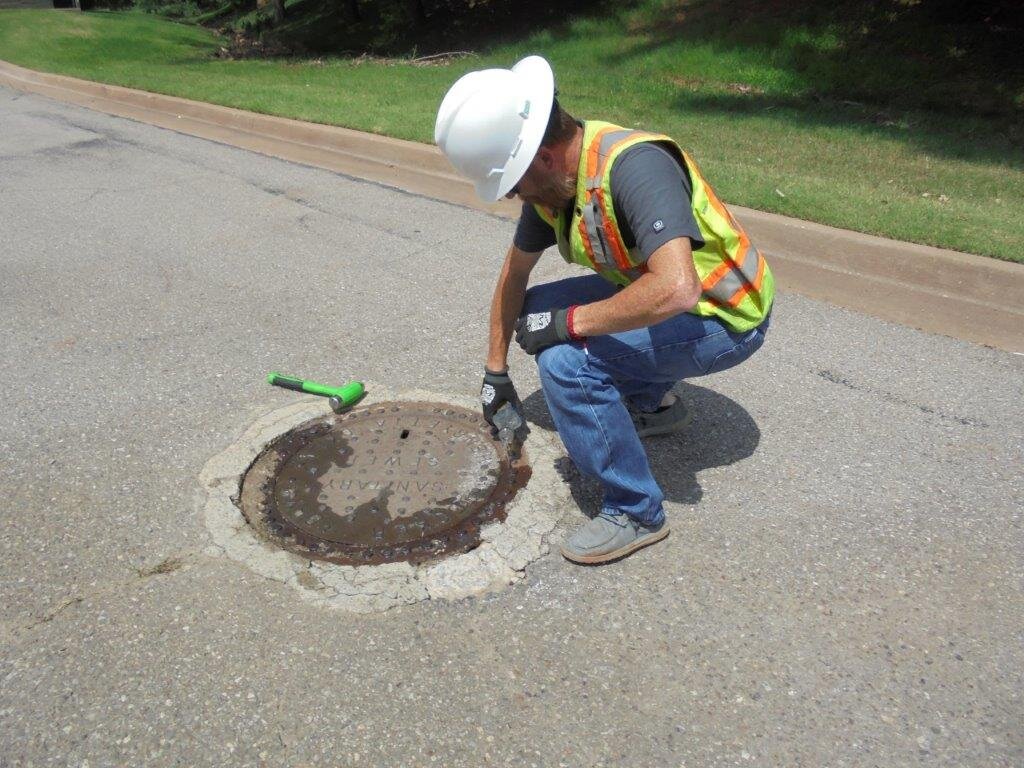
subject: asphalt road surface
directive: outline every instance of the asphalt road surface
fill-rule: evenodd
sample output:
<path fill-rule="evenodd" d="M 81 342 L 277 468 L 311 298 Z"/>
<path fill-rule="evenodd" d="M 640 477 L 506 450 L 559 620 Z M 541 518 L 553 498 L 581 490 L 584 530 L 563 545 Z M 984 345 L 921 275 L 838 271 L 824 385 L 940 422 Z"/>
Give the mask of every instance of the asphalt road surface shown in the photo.
<path fill-rule="evenodd" d="M 679 387 L 696 414 L 688 433 L 650 443 L 650 457 L 667 492 L 671 537 L 616 565 L 581 569 L 552 554 L 531 567 L 524 582 L 497 594 L 456 603 L 429 602 L 366 617 L 319 609 L 229 560 L 209 554 L 197 477 L 201 467 L 259 417 L 291 400 L 262 379 L 273 368 L 333 382 L 357 377 L 375 385 L 471 397 L 479 389 L 490 291 L 514 225 L 480 213 L 0 88 L 0 522 L 0 766 L 794 766 L 1019 766 L 1024 764 L 1024 616 L 1021 514 L 1024 507 L 1024 358 L 894 325 L 793 295 L 780 295 L 766 346 L 743 367 Z M 537 429 L 551 429 L 532 362 L 516 351 L 511 368 Z M 538 268 L 539 281 L 573 274 L 553 253 Z M 571 480 L 584 510 L 597 502 L 593 486 Z M 564 519 L 554 541 L 583 517 Z"/>

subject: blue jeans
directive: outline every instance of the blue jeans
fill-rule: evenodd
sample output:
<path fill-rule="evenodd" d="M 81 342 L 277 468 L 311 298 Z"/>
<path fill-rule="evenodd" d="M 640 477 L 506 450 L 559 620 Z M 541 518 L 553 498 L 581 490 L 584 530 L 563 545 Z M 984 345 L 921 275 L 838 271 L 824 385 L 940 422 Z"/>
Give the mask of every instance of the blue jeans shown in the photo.
<path fill-rule="evenodd" d="M 545 399 L 565 448 L 581 472 L 600 481 L 604 491 L 603 510 L 625 513 L 645 525 L 657 525 L 664 519 L 663 494 L 654 478 L 626 405 L 648 411 L 656 409 L 664 396 L 679 380 L 716 373 L 741 363 L 762 346 L 769 323 L 767 318 L 759 327 L 744 333 L 734 333 L 716 319 L 683 313 L 655 325 L 626 332 L 588 338 L 585 342 L 560 344 L 541 351 L 536 358 Z M 527 291 L 523 314 L 600 301 L 614 294 L 616 287 L 595 274 L 536 286 Z"/>

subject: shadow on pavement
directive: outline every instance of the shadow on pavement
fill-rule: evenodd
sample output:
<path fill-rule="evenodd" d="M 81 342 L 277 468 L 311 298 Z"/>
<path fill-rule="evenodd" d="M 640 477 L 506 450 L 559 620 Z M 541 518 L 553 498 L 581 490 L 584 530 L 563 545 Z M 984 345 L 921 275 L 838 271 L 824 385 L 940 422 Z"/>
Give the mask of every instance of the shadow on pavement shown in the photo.
<path fill-rule="evenodd" d="M 693 419 L 689 426 L 681 432 L 670 435 L 645 439 L 644 443 L 652 470 L 668 501 L 676 503 L 697 504 L 704 494 L 696 473 L 709 468 L 729 465 L 752 455 L 760 440 L 760 430 L 748 412 L 733 399 L 712 390 L 681 381 L 674 389 L 692 411 Z M 581 510 L 590 517 L 600 512 L 602 496 L 600 487 L 596 481 L 582 475 L 570 459 L 564 458 L 559 461 L 559 469 Z M 555 432 L 555 427 L 541 390 L 537 390 L 523 400 L 526 417 L 533 427 Z"/>

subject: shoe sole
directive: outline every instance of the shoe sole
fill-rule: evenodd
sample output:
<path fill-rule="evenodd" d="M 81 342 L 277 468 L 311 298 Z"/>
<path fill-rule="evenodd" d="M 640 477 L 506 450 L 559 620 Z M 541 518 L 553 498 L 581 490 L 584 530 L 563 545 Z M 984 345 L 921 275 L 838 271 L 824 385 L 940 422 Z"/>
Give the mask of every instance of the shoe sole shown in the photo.
<path fill-rule="evenodd" d="M 666 523 L 661 530 L 637 540 L 626 546 L 608 553 L 597 555 L 578 555 L 561 546 L 561 553 L 566 559 L 578 564 L 590 565 L 608 563 L 625 557 L 640 549 L 662 540 L 668 536 L 670 528 Z"/>
<path fill-rule="evenodd" d="M 682 420 L 672 423 L 658 426 L 646 428 L 642 430 L 638 430 L 637 433 L 640 438 L 664 435 L 683 430 L 692 422 L 692 415 L 688 411 Z"/>

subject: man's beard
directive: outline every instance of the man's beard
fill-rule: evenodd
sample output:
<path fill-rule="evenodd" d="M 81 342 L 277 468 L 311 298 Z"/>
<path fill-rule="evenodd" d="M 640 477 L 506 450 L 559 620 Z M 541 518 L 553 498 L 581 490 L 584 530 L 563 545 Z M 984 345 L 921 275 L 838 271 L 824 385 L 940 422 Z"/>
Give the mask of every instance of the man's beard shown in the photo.
<path fill-rule="evenodd" d="M 576 194 L 576 177 L 567 173 L 547 178 L 542 184 L 538 184 L 536 193 L 529 198 L 528 202 L 539 204 L 555 209 L 560 209 L 572 201 Z"/>

